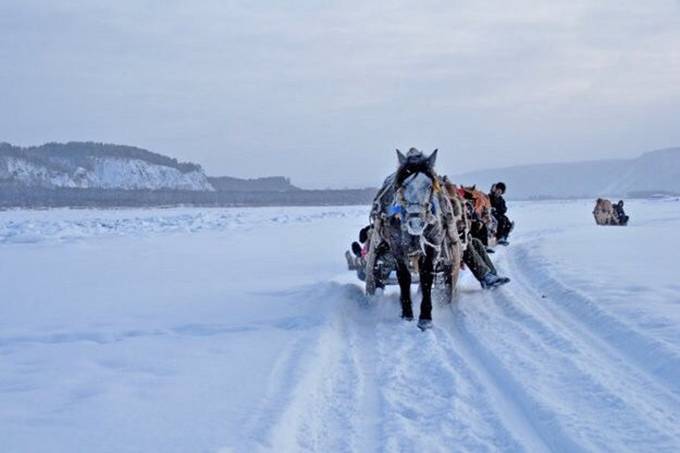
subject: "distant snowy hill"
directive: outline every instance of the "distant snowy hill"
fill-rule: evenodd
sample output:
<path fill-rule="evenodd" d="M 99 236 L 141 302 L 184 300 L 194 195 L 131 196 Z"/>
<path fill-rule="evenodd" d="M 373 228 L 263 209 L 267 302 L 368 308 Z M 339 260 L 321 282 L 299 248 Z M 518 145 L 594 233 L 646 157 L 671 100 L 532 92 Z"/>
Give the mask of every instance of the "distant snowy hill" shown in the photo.
<path fill-rule="evenodd" d="M 36 147 L 23 148 L 0 142 L 0 183 L 4 185 L 30 187 L 53 188 L 78 188 L 89 189 L 162 190 L 215 191 L 201 167 L 192 163 L 181 163 L 174 159 L 134 147 L 86 142 L 72 142 L 64 144 L 52 143 Z"/>
<path fill-rule="evenodd" d="M 369 203 L 377 189 L 351 190 L 304 190 L 294 186 L 288 178 L 280 176 L 246 179 L 225 176 L 208 178 L 199 164 L 179 162 L 175 159 L 135 147 L 87 142 L 70 142 L 65 144 L 51 143 L 34 147 L 20 147 L 0 142 L 0 201 L 0 206 L 91 206 L 177 204 L 213 205 L 348 204 Z M 475 184 L 486 192 L 494 182 L 503 181 L 508 185 L 507 198 L 513 199 L 549 198 L 642 197 L 658 194 L 680 194 L 680 147 L 646 152 L 638 158 L 516 166 L 471 172 L 452 176 L 453 181 L 468 185 Z"/>
<path fill-rule="evenodd" d="M 610 196 L 650 195 L 657 193 L 680 193 L 680 148 L 670 148 L 645 153 L 638 158 L 519 166 L 471 172 L 457 175 L 453 178 L 456 182 L 466 184 L 476 184 L 485 191 L 495 182 L 503 180 L 508 186 L 508 198 L 524 199 L 531 198 L 556 198 Z"/>
<path fill-rule="evenodd" d="M 135 147 L 87 142 L 51 143 L 35 147 L 20 147 L 0 142 L 0 209 L 10 207 L 122 207 L 185 205 L 208 206 L 295 206 L 369 204 L 373 197 L 376 189 L 334 190 L 304 190 L 294 186 L 288 178 L 280 176 L 244 179 L 225 176 L 207 177 L 201 166 L 193 163 L 182 163 L 172 158 Z"/>

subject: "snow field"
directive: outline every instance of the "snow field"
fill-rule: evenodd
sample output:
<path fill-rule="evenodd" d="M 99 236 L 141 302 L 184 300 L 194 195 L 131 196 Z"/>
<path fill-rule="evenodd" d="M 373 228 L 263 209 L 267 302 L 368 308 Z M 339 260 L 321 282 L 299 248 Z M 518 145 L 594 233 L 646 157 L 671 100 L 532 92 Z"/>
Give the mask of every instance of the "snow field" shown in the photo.
<path fill-rule="evenodd" d="M 492 257 L 511 283 L 495 291 L 484 292 L 466 270 L 454 304 L 434 307 L 434 329 L 425 333 L 399 318 L 398 293 L 394 287 L 374 298 L 365 297 L 354 276 L 345 270 L 342 254 L 366 220 L 367 208 L 176 209 L 147 211 L 0 211 L 0 361 L 0 435 L 4 451 L 663 451 L 680 450 L 680 287 L 677 282 L 678 266 L 669 252 L 680 247 L 680 202 L 661 200 L 627 202 L 632 221 L 628 228 L 594 226 L 590 201 L 513 203 L 509 209 L 518 226 L 510 244 Z M 414 289 L 414 310 L 418 311 L 419 297 Z"/>

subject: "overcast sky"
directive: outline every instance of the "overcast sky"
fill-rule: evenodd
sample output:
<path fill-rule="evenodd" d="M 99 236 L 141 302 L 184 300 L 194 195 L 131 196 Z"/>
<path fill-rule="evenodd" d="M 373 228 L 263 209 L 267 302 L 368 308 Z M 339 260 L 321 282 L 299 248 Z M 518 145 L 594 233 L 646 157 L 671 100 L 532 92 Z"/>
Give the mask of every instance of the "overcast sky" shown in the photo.
<path fill-rule="evenodd" d="M 645 150 L 680 145 L 680 0 L 544 1 L 309 1 L 43 0 L 0 0 L 0 140 L 28 146 L 49 141 L 89 140 L 134 145 L 202 164 L 209 175 L 257 176 L 286 174 L 298 185 L 310 188 L 376 186 L 395 165 L 394 148 L 440 148 L 438 170 L 451 174 L 469 170 L 525 163 L 635 156 Z"/>

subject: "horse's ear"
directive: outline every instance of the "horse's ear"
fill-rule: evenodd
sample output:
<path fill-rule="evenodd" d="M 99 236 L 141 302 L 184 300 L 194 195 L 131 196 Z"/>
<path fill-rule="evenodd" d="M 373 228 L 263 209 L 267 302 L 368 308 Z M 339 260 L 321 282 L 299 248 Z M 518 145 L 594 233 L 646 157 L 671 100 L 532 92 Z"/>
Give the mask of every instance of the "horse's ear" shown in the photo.
<path fill-rule="evenodd" d="M 428 158 L 428 166 L 429 164 L 430 168 L 434 168 L 434 167 L 436 161 L 438 150 L 439 149 L 435 149 Z"/>
<path fill-rule="evenodd" d="M 399 164 L 402 165 L 404 164 L 406 160 L 406 156 L 398 149 L 396 149 Z"/>

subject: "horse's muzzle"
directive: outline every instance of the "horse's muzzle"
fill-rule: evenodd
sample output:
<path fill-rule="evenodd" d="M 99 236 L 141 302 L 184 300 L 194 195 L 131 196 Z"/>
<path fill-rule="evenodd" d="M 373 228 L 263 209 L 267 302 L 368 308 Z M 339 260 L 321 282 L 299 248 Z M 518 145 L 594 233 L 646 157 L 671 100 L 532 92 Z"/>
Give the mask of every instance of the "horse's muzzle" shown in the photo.
<path fill-rule="evenodd" d="M 406 229 L 409 234 L 413 236 L 421 236 L 424 232 L 427 225 L 425 221 L 421 217 L 417 216 L 407 217 L 406 224 Z"/>

